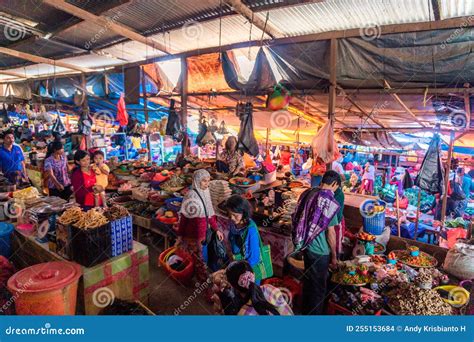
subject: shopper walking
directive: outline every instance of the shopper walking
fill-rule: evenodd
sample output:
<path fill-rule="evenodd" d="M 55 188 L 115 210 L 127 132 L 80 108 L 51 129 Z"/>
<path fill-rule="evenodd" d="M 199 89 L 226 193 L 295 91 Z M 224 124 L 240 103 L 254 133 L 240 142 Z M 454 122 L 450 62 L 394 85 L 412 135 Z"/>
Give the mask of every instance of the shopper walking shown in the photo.
<path fill-rule="evenodd" d="M 183 247 L 191 253 L 194 259 L 197 279 L 202 283 L 207 281 L 209 273 L 201 251 L 206 240 L 206 233 L 208 229 L 214 230 L 217 234 L 217 238 L 222 241 L 225 236 L 218 230 L 216 215 L 212 203 L 209 189 L 210 175 L 206 170 L 201 169 L 194 172 L 192 188 L 186 196 L 181 206 L 179 223 L 177 229 L 177 233 L 182 241 Z M 210 297 L 210 286 L 207 293 Z"/>
<path fill-rule="evenodd" d="M 326 172 L 323 177 L 319 188 L 309 189 L 301 195 L 295 212 L 292 217 L 293 225 L 293 238 L 296 249 L 303 251 L 305 271 L 303 281 L 303 314 L 322 314 L 326 294 L 329 266 L 334 267 L 337 263 L 337 242 L 336 233 L 334 228 L 337 224 L 337 215 L 341 207 L 333 194 L 341 185 L 341 180 L 338 173 L 332 170 Z"/>

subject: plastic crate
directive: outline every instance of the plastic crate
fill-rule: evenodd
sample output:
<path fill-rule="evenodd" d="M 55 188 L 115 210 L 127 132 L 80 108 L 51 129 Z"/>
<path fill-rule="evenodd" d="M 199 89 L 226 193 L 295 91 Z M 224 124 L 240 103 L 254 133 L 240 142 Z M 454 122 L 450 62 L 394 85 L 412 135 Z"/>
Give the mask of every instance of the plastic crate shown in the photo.
<path fill-rule="evenodd" d="M 72 256 L 71 260 L 87 267 L 91 267 L 111 258 L 112 256 L 110 225 L 109 223 L 97 228 L 85 230 L 70 226 L 70 249 Z"/>
<path fill-rule="evenodd" d="M 133 230 L 132 217 L 128 216 L 111 222 L 110 223 L 111 252 L 112 257 L 120 255 L 131 250 L 133 245 Z"/>

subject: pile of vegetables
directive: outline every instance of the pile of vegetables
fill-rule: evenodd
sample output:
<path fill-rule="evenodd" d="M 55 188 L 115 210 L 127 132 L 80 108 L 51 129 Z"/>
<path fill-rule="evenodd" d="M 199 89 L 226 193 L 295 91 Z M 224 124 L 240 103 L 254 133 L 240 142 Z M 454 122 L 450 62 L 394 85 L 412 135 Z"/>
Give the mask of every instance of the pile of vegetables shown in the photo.
<path fill-rule="evenodd" d="M 450 228 L 457 228 L 459 227 L 464 228 L 468 228 L 469 224 L 469 221 L 467 221 L 460 217 L 457 218 L 452 220 L 447 220 L 445 223 L 445 227 Z"/>
<path fill-rule="evenodd" d="M 426 213 L 430 211 L 434 206 L 436 202 L 435 201 L 435 196 L 430 194 L 423 190 L 421 192 L 420 210 L 422 213 Z M 417 206 L 418 196 L 418 189 L 411 188 L 406 190 L 405 189 L 404 194 L 407 198 L 409 202 L 409 204 L 416 207 Z"/>

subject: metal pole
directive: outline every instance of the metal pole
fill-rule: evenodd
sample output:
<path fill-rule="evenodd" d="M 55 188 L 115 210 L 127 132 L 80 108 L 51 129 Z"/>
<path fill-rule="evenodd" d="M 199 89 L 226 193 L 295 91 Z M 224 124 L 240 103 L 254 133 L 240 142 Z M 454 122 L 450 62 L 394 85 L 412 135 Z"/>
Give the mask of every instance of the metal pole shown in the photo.
<path fill-rule="evenodd" d="M 336 101 L 337 77 L 337 39 L 330 39 L 330 53 L 329 57 L 330 73 L 330 82 L 328 104 L 328 120 L 330 120 L 332 125 L 333 125 L 335 117 Z M 326 166 L 327 170 L 332 170 L 332 163 L 328 163 Z"/>
<path fill-rule="evenodd" d="M 184 132 L 184 137 L 182 145 L 182 152 L 184 156 L 187 149 L 188 140 L 187 131 L 187 111 L 188 89 L 188 68 L 186 56 L 181 59 L 181 119 Z"/>

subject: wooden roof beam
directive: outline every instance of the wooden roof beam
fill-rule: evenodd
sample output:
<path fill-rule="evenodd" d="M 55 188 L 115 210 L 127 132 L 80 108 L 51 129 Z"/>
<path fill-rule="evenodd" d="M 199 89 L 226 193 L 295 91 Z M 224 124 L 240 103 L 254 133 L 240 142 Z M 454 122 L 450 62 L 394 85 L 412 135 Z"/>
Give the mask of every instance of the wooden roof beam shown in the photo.
<path fill-rule="evenodd" d="M 0 70 L 0 74 L 11 76 L 24 79 L 28 77 L 19 73 L 6 70 Z"/>
<path fill-rule="evenodd" d="M 392 98 L 397 102 L 398 102 L 401 107 L 419 124 L 423 127 L 427 127 L 423 122 L 418 119 L 418 118 L 408 107 L 396 93 L 391 93 Z M 392 89 L 389 83 L 385 80 L 384 81 L 384 85 L 386 89 Z"/>
<path fill-rule="evenodd" d="M 224 0 L 224 2 L 231 6 L 238 13 L 246 18 L 250 22 L 268 35 L 273 39 L 274 38 L 282 37 L 283 35 L 268 21 L 263 20 L 259 17 L 254 15 L 254 12 L 246 5 L 240 0 Z"/>
<path fill-rule="evenodd" d="M 92 22 L 103 27 L 107 27 L 114 32 L 122 36 L 149 46 L 156 50 L 163 52 L 167 54 L 170 53 L 168 49 L 163 44 L 152 39 L 144 36 L 133 29 L 122 24 L 117 23 L 116 21 L 108 20 L 104 17 L 98 16 L 90 12 L 86 11 L 63 0 L 43 0 L 43 2 L 58 9 L 84 20 Z"/>
<path fill-rule="evenodd" d="M 39 56 L 3 47 L 0 47 L 0 53 L 26 60 L 36 63 L 41 63 L 69 69 L 82 72 L 91 72 L 94 70 L 90 69 L 81 67 L 68 63 Z"/>

